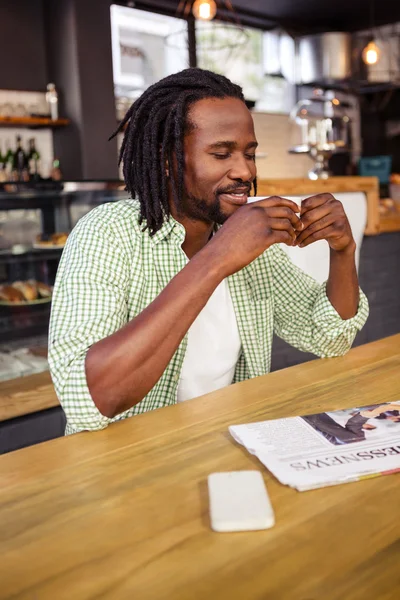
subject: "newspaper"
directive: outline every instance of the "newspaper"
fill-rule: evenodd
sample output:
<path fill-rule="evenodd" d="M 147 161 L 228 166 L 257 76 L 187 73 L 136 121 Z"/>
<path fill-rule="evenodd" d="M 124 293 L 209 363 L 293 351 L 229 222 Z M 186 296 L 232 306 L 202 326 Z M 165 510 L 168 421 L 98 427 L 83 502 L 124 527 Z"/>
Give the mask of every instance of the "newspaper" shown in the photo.
<path fill-rule="evenodd" d="M 400 470 L 400 401 L 395 401 L 330 412 L 230 426 L 229 430 L 233 438 L 259 459 L 273 474 L 282 483 L 302 491 L 359 480 L 368 477 L 392 473 Z"/>

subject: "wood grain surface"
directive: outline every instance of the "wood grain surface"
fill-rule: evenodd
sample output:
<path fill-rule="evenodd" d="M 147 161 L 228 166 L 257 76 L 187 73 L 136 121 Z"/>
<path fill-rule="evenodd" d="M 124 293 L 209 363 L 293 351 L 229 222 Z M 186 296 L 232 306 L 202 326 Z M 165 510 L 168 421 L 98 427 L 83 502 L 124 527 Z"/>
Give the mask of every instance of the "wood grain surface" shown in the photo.
<path fill-rule="evenodd" d="M 389 210 L 387 209 L 380 213 L 379 233 L 396 232 L 400 232 L 400 201 L 392 201 L 389 199 L 393 204 Z"/>
<path fill-rule="evenodd" d="M 333 194 L 341 192 L 365 192 L 367 199 L 367 223 L 365 231 L 365 235 L 374 235 L 379 234 L 380 230 L 379 197 L 379 185 L 377 177 L 346 177 L 335 176 L 324 180 L 311 180 L 306 178 L 280 179 L 260 179 L 257 183 L 257 195 L 304 195 L 328 192 Z"/>
<path fill-rule="evenodd" d="M 202 599 L 353 600 L 397 598 L 399 583 L 400 520 L 397 513 L 400 500 L 400 474 L 302 493 L 279 484 L 258 461 L 229 437 L 228 425 L 400 399 L 400 334 L 350 351 L 344 358 L 317 360 L 228 387 L 195 400 L 128 419 L 100 431 L 62 438 L 0 457 L 0 598 L 40 600 L 87 599 Z M 208 515 L 207 477 L 211 472 L 258 468 L 264 475 L 276 516 L 276 527 L 262 532 L 223 534 L 211 532 Z"/>
<path fill-rule="evenodd" d="M 55 392 L 49 371 L 26 376 L 0 382 L 0 422 L 57 406 L 59 406 L 59 402 Z"/>

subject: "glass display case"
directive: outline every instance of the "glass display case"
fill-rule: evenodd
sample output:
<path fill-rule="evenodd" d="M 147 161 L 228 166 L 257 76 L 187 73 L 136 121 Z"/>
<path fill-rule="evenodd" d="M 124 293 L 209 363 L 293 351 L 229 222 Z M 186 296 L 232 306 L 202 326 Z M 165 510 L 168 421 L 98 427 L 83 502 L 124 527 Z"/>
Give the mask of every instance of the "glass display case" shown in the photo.
<path fill-rule="evenodd" d="M 123 182 L 118 181 L 96 182 L 68 182 L 32 187 L 32 184 L 1 184 L 0 189 L 0 350 L 13 350 L 21 347 L 40 346 L 46 345 L 51 303 L 51 295 L 59 262 L 68 234 L 82 216 L 98 205 L 127 197 Z"/>

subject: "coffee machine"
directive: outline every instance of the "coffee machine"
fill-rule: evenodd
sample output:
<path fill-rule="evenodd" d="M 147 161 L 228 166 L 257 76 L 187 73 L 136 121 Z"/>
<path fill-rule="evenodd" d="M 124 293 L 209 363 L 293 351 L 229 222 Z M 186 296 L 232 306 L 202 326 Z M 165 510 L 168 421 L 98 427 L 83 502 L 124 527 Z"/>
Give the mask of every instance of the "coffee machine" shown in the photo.
<path fill-rule="evenodd" d="M 300 100 L 291 111 L 290 117 L 300 127 L 301 143 L 288 150 L 292 154 L 308 154 L 314 162 L 314 166 L 308 173 L 309 178 L 315 180 L 328 178 L 330 174 L 328 164 L 329 159 L 335 154 L 349 152 L 350 140 L 350 119 L 345 111 L 345 107 L 332 91 L 324 91 L 317 88 L 309 99 Z"/>

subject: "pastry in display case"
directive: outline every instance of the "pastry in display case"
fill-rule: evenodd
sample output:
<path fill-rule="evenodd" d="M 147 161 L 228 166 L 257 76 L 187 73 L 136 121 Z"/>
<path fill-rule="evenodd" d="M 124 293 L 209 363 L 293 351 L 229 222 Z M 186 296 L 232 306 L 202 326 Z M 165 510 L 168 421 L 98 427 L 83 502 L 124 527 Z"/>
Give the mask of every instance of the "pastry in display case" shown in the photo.
<path fill-rule="evenodd" d="M 68 233 L 62 232 L 58 232 L 53 234 L 43 234 L 37 235 L 33 247 L 37 249 L 47 249 L 45 248 L 53 249 L 57 248 L 59 249 L 64 247 L 68 237 Z"/>
<path fill-rule="evenodd" d="M 10 352 L 21 348 L 46 347 L 53 289 L 59 262 L 70 232 L 80 218 L 101 204 L 128 197 L 120 181 L 94 182 L 59 182 L 57 188 L 53 187 L 44 189 L 41 183 L 36 187 L 30 182 L 25 186 L 24 182 L 19 182 L 11 187 L 0 184 L 0 352 L 5 351 Z"/>
<path fill-rule="evenodd" d="M 28 281 L 18 281 L 11 283 L 7 283 L 0 285 L 0 304 L 6 306 L 27 305 L 47 302 L 51 302 L 52 291 L 52 287 L 42 282 L 38 282 L 34 280 L 30 280 Z"/>

